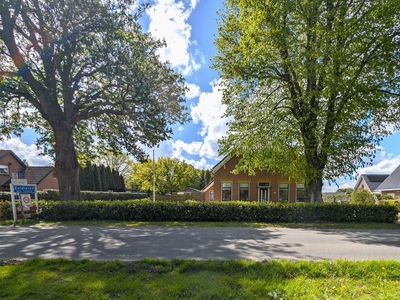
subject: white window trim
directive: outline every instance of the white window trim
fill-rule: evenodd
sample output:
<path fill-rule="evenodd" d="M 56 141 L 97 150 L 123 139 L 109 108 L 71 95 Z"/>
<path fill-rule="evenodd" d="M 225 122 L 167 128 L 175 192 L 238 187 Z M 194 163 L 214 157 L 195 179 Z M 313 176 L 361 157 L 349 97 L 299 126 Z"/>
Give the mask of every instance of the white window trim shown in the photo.
<path fill-rule="evenodd" d="M 278 202 L 282 201 L 280 199 L 280 193 L 281 187 L 280 189 L 280 184 L 287 184 L 287 194 L 288 196 L 286 201 L 285 202 L 289 203 L 290 201 L 290 183 L 288 182 L 279 182 L 278 185 Z"/>
<path fill-rule="evenodd" d="M 247 183 L 248 185 L 248 198 L 247 202 L 248 201 L 251 199 L 250 196 L 250 182 L 246 181 L 242 181 L 238 182 L 238 200 L 242 200 L 240 198 L 240 184 L 243 183 Z M 245 199 L 244 201 L 246 201 Z"/>
<path fill-rule="evenodd" d="M 222 181 L 221 184 L 221 202 L 233 201 L 232 200 L 233 184 L 231 181 L 230 181 Z M 230 185 L 230 199 L 228 200 L 224 200 L 223 197 L 223 193 L 224 189 L 223 184 L 225 183 L 229 183 Z"/>

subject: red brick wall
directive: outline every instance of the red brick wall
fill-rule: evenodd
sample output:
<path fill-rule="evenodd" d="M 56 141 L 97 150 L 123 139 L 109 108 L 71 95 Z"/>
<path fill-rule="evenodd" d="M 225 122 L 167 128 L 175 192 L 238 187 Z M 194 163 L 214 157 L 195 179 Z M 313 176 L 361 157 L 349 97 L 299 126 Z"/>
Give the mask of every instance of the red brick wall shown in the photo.
<path fill-rule="evenodd" d="M 400 198 L 400 190 L 396 190 L 398 191 L 382 191 L 382 193 L 380 194 L 385 195 L 392 194 L 390 195 L 394 194 L 394 198 L 396 199 Z"/>
<path fill-rule="evenodd" d="M 8 178 L 11 174 L 16 172 L 21 166 L 21 164 L 15 158 L 12 154 L 9 154 L 1 158 L 0 160 L 0 164 L 8 166 L 8 170 L 9 174 L 3 174 L 5 175 L 0 174 L 0 182 L 2 182 Z M 0 190 L 4 190 L 4 188 L 0 187 Z"/>
<path fill-rule="evenodd" d="M 361 190 L 361 188 L 366 190 L 370 192 L 371 192 L 369 188 L 364 179 L 365 178 L 361 178 L 361 179 L 358 185 L 356 185 L 354 189 L 360 188 Z"/>
<path fill-rule="evenodd" d="M 211 192 L 215 193 L 214 190 L 214 183 L 212 183 L 208 185 L 206 189 L 203 190 L 204 195 L 205 199 L 205 202 L 210 202 L 210 194 Z M 213 201 L 215 201 L 214 199 Z M 215 197 L 214 198 L 215 200 Z"/>
<path fill-rule="evenodd" d="M 296 202 L 296 185 L 295 181 L 291 181 L 286 177 L 284 177 L 277 173 L 273 174 L 265 170 L 256 172 L 256 176 L 249 176 L 248 174 L 241 172 L 237 175 L 231 173 L 238 161 L 238 157 L 232 157 L 226 164 L 221 166 L 214 175 L 214 195 L 215 201 L 221 201 L 222 195 L 222 182 L 232 182 L 232 200 L 239 200 L 239 182 L 250 182 L 250 188 L 249 186 L 250 194 L 249 196 L 251 201 L 258 201 L 258 182 L 270 182 L 270 201 L 278 202 L 278 195 L 279 183 L 289 183 L 289 202 Z"/>
<path fill-rule="evenodd" d="M 37 190 L 40 191 L 44 190 L 45 189 L 59 189 L 58 180 L 55 178 L 53 172 L 55 171 L 51 171 L 37 186 Z"/>

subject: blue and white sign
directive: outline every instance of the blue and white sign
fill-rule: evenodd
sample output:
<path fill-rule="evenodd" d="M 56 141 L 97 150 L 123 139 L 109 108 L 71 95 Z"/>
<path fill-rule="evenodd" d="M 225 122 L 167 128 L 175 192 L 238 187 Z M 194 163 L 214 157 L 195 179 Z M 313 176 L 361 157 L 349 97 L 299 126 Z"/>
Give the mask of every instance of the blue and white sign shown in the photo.
<path fill-rule="evenodd" d="M 14 193 L 17 193 L 32 194 L 36 193 L 36 187 L 34 185 L 30 186 L 20 185 L 14 185 L 13 187 Z"/>

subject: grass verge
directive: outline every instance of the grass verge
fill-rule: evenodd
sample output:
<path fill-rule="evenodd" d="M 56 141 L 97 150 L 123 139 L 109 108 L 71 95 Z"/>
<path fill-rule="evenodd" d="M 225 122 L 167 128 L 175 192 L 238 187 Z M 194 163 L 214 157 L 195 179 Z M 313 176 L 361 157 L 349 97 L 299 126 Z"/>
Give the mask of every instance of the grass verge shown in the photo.
<path fill-rule="evenodd" d="M 307 223 L 271 223 L 249 222 L 140 222 L 118 221 L 74 221 L 52 222 L 47 222 L 30 219 L 24 219 L 16 221 L 16 225 L 23 226 L 33 226 L 31 225 L 40 226 L 130 226 L 134 227 L 141 226 L 186 226 L 209 227 L 278 227 L 295 228 L 326 229 L 333 228 L 343 229 L 347 228 L 358 229 L 400 229 L 400 223 L 329 223 L 325 222 Z M 0 225 L 12 225 L 15 223 L 11 220 L 4 221 L 0 221 Z"/>
<path fill-rule="evenodd" d="M 26 261 L 0 262 L 0 299 L 7 299 L 132 299 L 352 299 L 400 299 L 400 261 L 349 261 L 343 260 L 314 262 L 277 260 L 261 262 L 237 261 L 205 261 L 183 260 L 159 261 L 147 259 L 135 262 L 99 262 L 86 260 L 74 261 L 63 259 L 48 260 L 34 259 Z"/>

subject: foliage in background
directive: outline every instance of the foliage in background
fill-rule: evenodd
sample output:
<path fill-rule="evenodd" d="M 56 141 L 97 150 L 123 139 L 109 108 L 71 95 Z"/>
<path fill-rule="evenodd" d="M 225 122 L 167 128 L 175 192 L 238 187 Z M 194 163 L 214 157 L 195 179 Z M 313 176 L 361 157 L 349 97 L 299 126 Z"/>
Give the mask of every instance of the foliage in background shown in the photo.
<path fill-rule="evenodd" d="M 372 194 L 368 191 L 364 189 L 355 189 L 351 195 L 351 199 L 350 202 L 356 204 L 360 204 L 373 203 L 375 202 L 374 195 Z"/>
<path fill-rule="evenodd" d="M 86 191 L 99 191 L 116 190 L 116 191 L 125 189 L 125 184 L 123 176 L 119 174 L 119 173 L 116 169 L 112 169 L 108 166 L 100 165 L 92 165 L 91 162 L 86 162 L 86 167 L 80 169 L 79 175 L 80 185 L 80 189 Z"/>
<path fill-rule="evenodd" d="M 268 1 L 260 0 L 251 1 L 226 0 L 220 15 L 216 45 L 218 53 L 214 58 L 213 68 L 219 71 L 224 92 L 222 101 L 227 107 L 225 116 L 231 119 L 227 136 L 222 138 L 220 153 L 226 155 L 242 155 L 235 171 L 256 172 L 259 168 L 279 172 L 306 184 L 306 195 L 313 203 L 322 201 L 322 180 L 334 181 L 338 177 L 354 174 L 357 169 L 371 160 L 382 137 L 391 134 L 391 125 L 399 125 L 400 66 L 399 62 L 400 36 L 400 0 L 376 1 L 312 0 L 289 1 L 275 0 Z"/>
<path fill-rule="evenodd" d="M 155 161 L 148 159 L 143 162 L 133 164 L 132 169 L 133 169 L 132 182 L 137 185 L 144 191 L 151 191 L 153 188 L 153 176 L 155 176 L 155 187 L 156 193 L 165 194 L 179 191 L 187 187 L 192 187 L 196 188 L 199 187 L 200 179 L 200 172 L 191 165 L 177 158 L 165 157 L 160 157 Z"/>
<path fill-rule="evenodd" d="M 115 153 L 108 151 L 102 151 L 94 161 L 95 164 L 99 165 L 103 165 L 112 169 L 110 170 L 115 170 L 122 175 L 126 187 L 130 187 L 128 183 L 131 183 L 132 167 L 133 161 L 127 154 L 123 152 L 119 153 Z"/>
<path fill-rule="evenodd" d="M 1 106 L 0 139 L 8 138 L 13 134 L 20 135 L 24 127 L 32 127 L 40 137 L 36 143 L 43 151 L 55 158 L 55 175 L 58 179 L 61 199 L 67 200 L 80 198 L 78 171 L 79 167 L 77 156 L 92 158 L 97 149 L 123 150 L 140 159 L 146 156 L 142 146 L 151 147 L 171 137 L 171 124 L 184 123 L 190 119 L 186 111 L 184 95 L 187 89 L 183 77 L 172 69 L 168 62 L 160 62 L 158 52 L 166 43 L 154 39 L 151 35 L 143 32 L 139 22 L 140 15 L 147 5 L 137 4 L 135 0 L 114 1 L 60 0 L 2 0 L 0 6 L 0 100 Z"/>

